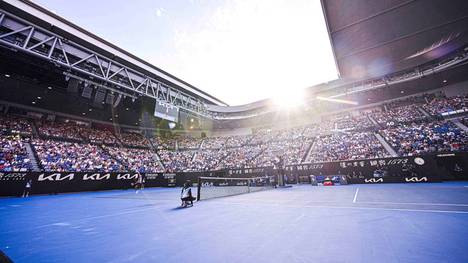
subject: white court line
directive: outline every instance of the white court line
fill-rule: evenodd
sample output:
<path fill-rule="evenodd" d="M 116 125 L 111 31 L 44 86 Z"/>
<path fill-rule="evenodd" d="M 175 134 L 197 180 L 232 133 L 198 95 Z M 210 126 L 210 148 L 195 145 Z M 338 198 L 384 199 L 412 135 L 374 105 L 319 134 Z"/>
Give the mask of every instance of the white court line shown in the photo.
<path fill-rule="evenodd" d="M 354 196 L 353 203 L 356 203 L 357 198 L 359 190 L 359 188 L 357 188 Z"/>
<path fill-rule="evenodd" d="M 154 209 L 156 209 L 156 207 L 152 207 L 150 208 L 138 209 L 128 210 L 123 212 L 107 214 L 98 216 L 87 217 L 78 219 L 70 220 L 71 223 L 67 222 L 58 222 L 41 225 L 34 227 L 33 227 L 29 230 L 25 230 L 27 231 L 39 229 L 47 227 L 58 226 L 65 226 L 70 225 L 73 229 L 73 224 L 75 224 L 84 221 L 103 218 L 110 217 L 118 216 L 126 214 L 130 214 L 133 213 L 146 211 Z M 15 232 L 10 230 L 11 231 L 1 232 L 4 233 L 8 233 Z"/>
<path fill-rule="evenodd" d="M 353 203 L 360 204 L 379 204 L 386 205 L 384 204 L 391 205 L 417 205 L 440 206 L 449 206 L 468 207 L 468 204 L 464 204 L 442 203 L 423 203 L 401 202 L 368 202 L 364 201 L 357 202 L 357 194 L 355 194 L 354 198 Z M 247 202 L 258 201 L 262 201 L 262 203 L 269 204 L 285 204 L 295 201 L 293 200 L 275 201 L 271 201 L 263 199 L 244 199 L 234 198 L 236 199 L 232 201 L 243 201 Z M 341 204 L 344 202 L 339 200 L 335 201 L 320 200 L 318 201 L 307 201 L 307 204 L 320 203 L 337 203 Z M 211 198 L 213 199 L 208 199 L 202 201 L 219 201 L 222 199 L 220 198 Z M 163 199 L 163 201 L 170 201 L 173 199 L 169 199 L 167 200 Z M 224 198 L 228 198 L 226 197 L 221 197 Z"/>
<path fill-rule="evenodd" d="M 379 204 L 398 205 L 419 205 L 438 206 L 455 206 L 464 207 L 468 207 L 468 204 L 459 204 L 441 203 L 420 203 L 402 202 L 362 202 L 362 201 L 358 203 L 361 204 Z"/>
<path fill-rule="evenodd" d="M 414 209 L 408 209 L 388 208 L 383 208 L 363 207 L 352 207 L 324 206 L 320 206 L 318 207 L 325 208 L 330 208 L 353 209 L 372 210 L 377 210 L 394 211 L 413 212 L 420 212 L 439 213 L 445 213 L 464 214 L 468 214 L 468 211 L 460 211 L 440 210 L 434 210 Z M 314 206 L 313 206 L 309 206 L 307 207 L 314 208 Z"/>
<path fill-rule="evenodd" d="M 156 209 L 156 207 L 152 207 L 148 208 L 140 209 L 135 209 L 127 211 L 116 213 L 107 214 L 98 216 L 95 216 L 82 218 L 71 220 L 70 222 L 76 223 L 84 221 L 92 220 L 110 217 L 118 216 L 126 214 L 130 214 L 133 213 L 146 211 Z M 65 223 L 63 222 L 57 222 L 59 223 L 55 223 L 47 224 L 35 227 L 34 229 L 39 228 L 47 227 L 52 226 L 62 225 Z M 67 224 L 70 224 L 66 222 L 64 222 Z"/>
<path fill-rule="evenodd" d="M 435 210 L 415 209 L 411 209 L 389 208 L 366 207 L 358 206 L 325 206 L 293 205 L 286 205 L 282 204 L 278 205 L 272 204 L 261 204 L 257 203 L 253 204 L 245 203 L 227 202 L 223 201 L 217 201 L 213 200 L 212 202 L 216 202 L 221 203 L 239 205 L 257 205 L 276 206 L 280 207 L 301 208 L 323 208 L 340 209 L 344 209 L 367 210 L 376 210 L 391 211 L 412 212 L 416 212 L 439 213 L 445 213 L 464 214 L 468 214 L 468 211 L 461 211 L 439 210 Z"/>
<path fill-rule="evenodd" d="M 296 218 L 293 222 L 293 224 L 296 223 L 298 223 L 301 219 L 305 217 L 305 215 L 303 212 L 301 215 Z"/>

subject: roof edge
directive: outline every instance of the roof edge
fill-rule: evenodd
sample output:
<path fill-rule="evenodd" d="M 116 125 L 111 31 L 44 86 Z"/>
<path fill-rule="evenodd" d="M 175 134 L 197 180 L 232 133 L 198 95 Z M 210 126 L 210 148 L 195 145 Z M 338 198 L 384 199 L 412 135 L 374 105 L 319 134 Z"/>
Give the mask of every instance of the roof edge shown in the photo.
<path fill-rule="evenodd" d="M 212 99 L 217 101 L 224 105 L 229 106 L 227 103 L 206 92 L 183 80 L 177 77 L 172 74 L 167 72 L 156 66 L 129 52 L 104 39 L 77 25 L 68 20 L 63 17 L 56 14 L 44 7 L 34 2 L 27 0 L 17 0 L 42 12 L 77 30 L 102 43 L 141 63 L 171 77 L 180 82 Z"/>

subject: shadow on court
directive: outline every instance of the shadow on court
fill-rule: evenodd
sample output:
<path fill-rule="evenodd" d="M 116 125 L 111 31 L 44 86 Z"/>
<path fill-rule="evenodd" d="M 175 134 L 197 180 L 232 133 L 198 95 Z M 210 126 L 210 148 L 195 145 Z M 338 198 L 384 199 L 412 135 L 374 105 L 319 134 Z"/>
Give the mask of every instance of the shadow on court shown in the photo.
<path fill-rule="evenodd" d="M 278 189 L 196 202 L 194 207 L 180 208 L 180 189 L 146 189 L 138 194 L 120 191 L 48 196 L 34 196 L 30 198 L 14 198 L 0 199 L 0 249 L 15 262 L 182 262 L 188 259 L 192 262 L 410 262 L 468 262 L 466 239 L 468 235 L 468 182 L 445 183 L 357 185 L 329 187 L 319 187 L 307 185 L 295 186 L 287 190 Z"/>

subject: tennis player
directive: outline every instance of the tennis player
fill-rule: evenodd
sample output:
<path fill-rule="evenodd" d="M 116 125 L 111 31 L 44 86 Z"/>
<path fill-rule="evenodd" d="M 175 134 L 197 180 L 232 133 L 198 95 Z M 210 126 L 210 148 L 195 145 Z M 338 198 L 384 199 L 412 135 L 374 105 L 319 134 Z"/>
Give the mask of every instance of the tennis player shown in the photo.
<path fill-rule="evenodd" d="M 181 200 L 182 202 L 181 207 L 187 207 L 188 205 L 193 206 L 193 200 L 195 199 L 192 194 L 191 190 L 190 183 L 189 181 L 186 181 L 183 186 L 181 193 Z"/>
<path fill-rule="evenodd" d="M 283 156 L 279 155 L 277 159 L 276 166 L 278 174 L 277 176 L 278 178 L 278 184 L 279 186 L 283 186 L 285 185 L 284 178 L 285 174 L 284 169 L 284 165 L 285 165 Z"/>
<path fill-rule="evenodd" d="M 32 185 L 32 181 L 30 178 L 25 185 L 24 191 L 23 192 L 22 197 L 28 197 L 31 191 Z"/>
<path fill-rule="evenodd" d="M 138 172 L 138 175 L 135 179 L 135 180 L 134 184 L 133 184 L 136 191 L 136 194 L 138 194 L 140 190 L 143 190 L 144 188 L 145 179 L 144 179 L 142 175 Z"/>

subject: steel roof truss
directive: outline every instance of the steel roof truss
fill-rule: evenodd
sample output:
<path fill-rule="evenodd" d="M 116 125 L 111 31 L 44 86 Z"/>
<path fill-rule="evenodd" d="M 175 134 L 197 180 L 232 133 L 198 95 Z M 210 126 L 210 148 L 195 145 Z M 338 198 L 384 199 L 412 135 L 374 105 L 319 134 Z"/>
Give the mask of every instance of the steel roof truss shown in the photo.
<path fill-rule="evenodd" d="M 206 111 L 205 106 L 201 101 L 182 91 L 175 87 L 169 86 L 161 82 L 96 53 L 67 39 L 61 37 L 20 18 L 14 16 L 0 10 L 0 27 L 10 28 L 11 21 L 15 22 L 11 32 L 6 33 L 0 36 L 0 42 L 6 45 L 27 53 L 67 67 L 71 70 L 102 80 L 124 89 L 152 98 L 165 101 L 167 103 L 190 110 L 195 109 L 201 113 Z M 16 34 L 21 34 L 21 39 L 14 41 L 6 38 Z M 81 63 L 86 63 L 87 67 L 80 67 Z M 59 55 L 59 57 L 53 55 L 56 50 Z M 123 82 L 115 78 L 119 76 Z M 7 19 L 10 23 L 4 23 Z"/>

